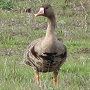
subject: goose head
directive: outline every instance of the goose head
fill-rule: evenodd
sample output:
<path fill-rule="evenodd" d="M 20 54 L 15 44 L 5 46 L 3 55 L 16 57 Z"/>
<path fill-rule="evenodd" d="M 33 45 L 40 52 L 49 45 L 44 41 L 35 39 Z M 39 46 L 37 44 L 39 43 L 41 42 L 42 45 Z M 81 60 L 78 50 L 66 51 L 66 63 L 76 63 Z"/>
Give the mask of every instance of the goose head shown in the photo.
<path fill-rule="evenodd" d="M 44 16 L 48 18 L 50 18 L 54 17 L 54 13 L 52 9 L 52 6 L 49 4 L 45 4 L 41 6 L 38 12 L 38 13 L 35 14 L 35 16 Z"/>

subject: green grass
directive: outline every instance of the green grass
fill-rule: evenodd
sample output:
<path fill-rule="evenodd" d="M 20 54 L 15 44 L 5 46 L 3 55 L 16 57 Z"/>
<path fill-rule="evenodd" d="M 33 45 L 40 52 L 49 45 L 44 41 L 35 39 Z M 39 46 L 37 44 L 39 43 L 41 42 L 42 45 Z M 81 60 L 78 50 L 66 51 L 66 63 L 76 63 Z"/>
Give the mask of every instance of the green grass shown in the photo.
<path fill-rule="evenodd" d="M 46 18 L 40 17 L 35 18 L 33 14 L 34 13 L 27 14 L 29 13 L 21 12 L 23 13 L 11 11 L 6 9 L 2 10 L 3 5 L 5 5 L 3 1 L 1 5 L 1 0 L 0 3 L 0 90 L 89 90 L 90 86 L 90 37 L 90 10 L 90 5 L 83 6 L 86 8 L 86 11 L 79 11 L 71 10 L 74 8 L 70 7 L 70 3 L 69 1 L 65 4 L 65 0 L 55 0 L 57 1 L 51 0 L 46 0 L 46 2 L 48 2 L 52 4 L 56 14 L 57 22 L 57 26 L 56 30 L 57 36 L 62 38 L 63 39 L 63 43 L 67 46 L 68 51 L 68 55 L 67 60 L 63 66 L 61 68 L 58 77 L 58 86 L 54 88 L 52 81 L 53 74 L 51 73 L 40 73 L 41 83 L 38 87 L 35 83 L 34 73 L 31 67 L 23 65 L 20 65 L 19 62 L 23 60 L 23 56 L 24 52 L 29 44 L 31 42 L 36 39 L 44 36 L 46 31 L 45 31 L 47 23 L 47 22 Z M 38 5 L 39 7 L 43 1 L 37 0 L 29 1 L 31 0 L 12 0 L 13 5 L 13 9 L 22 9 L 30 7 L 32 7 L 33 12 L 37 9 Z M 76 8 L 81 5 L 80 1 L 84 2 L 84 0 L 71 0 L 71 4 L 72 3 L 76 4 Z"/>

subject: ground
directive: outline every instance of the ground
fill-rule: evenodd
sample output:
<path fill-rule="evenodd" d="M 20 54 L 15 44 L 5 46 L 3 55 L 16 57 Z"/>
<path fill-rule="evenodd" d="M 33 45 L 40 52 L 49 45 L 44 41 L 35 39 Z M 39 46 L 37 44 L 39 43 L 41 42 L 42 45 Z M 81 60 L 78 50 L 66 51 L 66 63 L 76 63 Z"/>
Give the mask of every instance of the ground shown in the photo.
<path fill-rule="evenodd" d="M 28 66 L 22 65 L 20 63 L 23 59 L 23 55 L 26 49 L 30 42 L 45 35 L 47 25 L 47 21 L 46 18 L 40 17 L 34 18 L 34 14 L 37 10 L 37 8 L 46 0 L 40 1 L 42 0 L 17 0 L 11 0 L 10 4 L 9 5 L 1 1 L 5 1 L 6 0 L 1 0 L 0 3 L 0 90 L 37 90 L 85 90 L 89 90 L 90 86 L 90 35 L 90 1 L 88 0 L 48 0 L 45 1 L 51 4 L 52 4 L 54 10 L 56 15 L 57 23 L 56 33 L 59 38 L 62 38 L 63 42 L 66 46 L 68 50 L 68 55 L 67 60 L 63 66 L 61 67 L 60 72 L 58 76 L 59 80 L 58 81 L 58 86 L 54 87 L 52 83 L 52 78 L 53 74 L 52 73 L 40 74 L 41 78 L 41 83 L 39 86 L 35 84 L 34 72 L 33 72 L 32 68 Z M 30 13 L 26 13 L 24 9 L 31 7 L 31 11 Z M 6 8 L 9 7 L 9 9 Z"/>

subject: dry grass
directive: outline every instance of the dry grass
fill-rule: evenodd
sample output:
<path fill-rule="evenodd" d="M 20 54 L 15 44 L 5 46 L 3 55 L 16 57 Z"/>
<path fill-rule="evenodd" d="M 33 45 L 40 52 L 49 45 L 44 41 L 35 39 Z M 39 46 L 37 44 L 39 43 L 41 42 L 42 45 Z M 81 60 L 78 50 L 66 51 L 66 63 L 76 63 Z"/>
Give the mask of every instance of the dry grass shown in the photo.
<path fill-rule="evenodd" d="M 53 1 L 55 0 L 50 0 L 49 3 L 51 3 L 56 14 L 57 22 L 57 27 L 56 32 L 58 37 L 62 38 L 65 45 L 67 46 L 68 50 L 68 57 L 66 62 L 61 68 L 58 78 L 59 78 L 57 87 L 54 87 L 52 83 L 52 73 L 40 74 L 41 78 L 41 83 L 39 86 L 35 84 L 34 75 L 34 73 L 32 69 L 28 66 L 20 65 L 19 62 L 23 60 L 23 54 L 28 44 L 35 39 L 44 36 L 47 23 L 46 18 L 42 18 L 42 17 L 35 18 L 33 14 L 37 8 L 39 6 L 40 6 L 43 1 L 39 0 L 18 0 L 20 1 L 15 0 L 13 1 L 14 5 L 13 9 L 18 11 L 21 10 L 20 12 L 4 10 L 0 9 L 0 90 L 50 90 L 89 90 L 90 84 L 89 86 L 90 80 L 90 31 L 90 1 L 88 0 L 87 1 L 83 0 L 64 0 L 59 0 Z M 25 9 L 29 7 L 32 7 L 32 12 L 29 14 L 22 11 Z M 45 1 L 48 2 L 48 1 L 49 0 Z"/>

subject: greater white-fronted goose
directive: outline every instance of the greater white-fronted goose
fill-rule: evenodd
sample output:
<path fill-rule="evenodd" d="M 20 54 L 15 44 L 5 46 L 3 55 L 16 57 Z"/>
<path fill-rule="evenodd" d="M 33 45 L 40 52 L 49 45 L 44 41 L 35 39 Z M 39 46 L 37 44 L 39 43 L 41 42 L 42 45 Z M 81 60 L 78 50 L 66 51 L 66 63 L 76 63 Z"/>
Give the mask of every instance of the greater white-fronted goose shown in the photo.
<path fill-rule="evenodd" d="M 44 5 L 42 5 L 37 14 L 34 15 L 37 16 L 43 16 L 47 17 L 48 21 L 48 25 L 45 37 L 44 38 L 40 38 L 33 41 L 28 47 L 24 55 L 24 60 L 25 58 L 24 62 L 28 65 L 32 66 L 35 72 L 36 82 L 39 83 L 39 72 L 53 72 L 54 76 L 53 77 L 53 82 L 55 86 L 57 83 L 57 76 L 60 68 L 65 61 L 67 56 L 67 51 L 65 45 L 61 42 L 63 41 L 58 40 L 56 35 L 55 32 L 56 22 L 55 15 L 52 9 L 51 5 L 47 4 Z"/>

